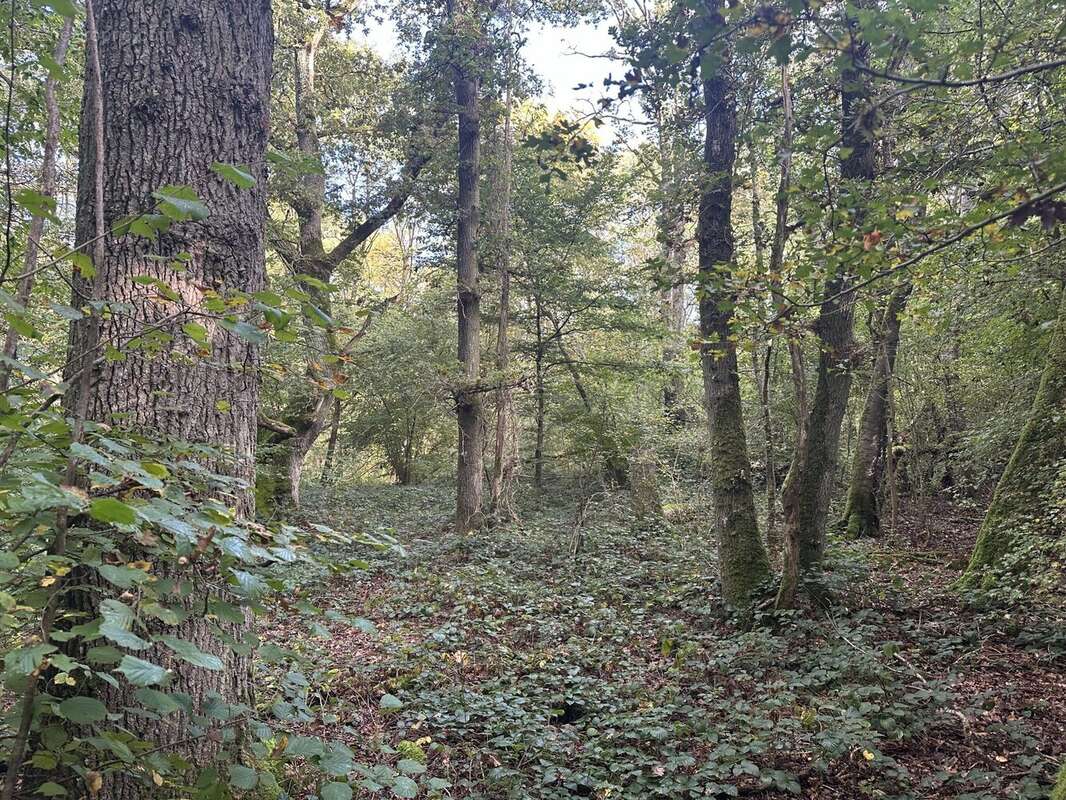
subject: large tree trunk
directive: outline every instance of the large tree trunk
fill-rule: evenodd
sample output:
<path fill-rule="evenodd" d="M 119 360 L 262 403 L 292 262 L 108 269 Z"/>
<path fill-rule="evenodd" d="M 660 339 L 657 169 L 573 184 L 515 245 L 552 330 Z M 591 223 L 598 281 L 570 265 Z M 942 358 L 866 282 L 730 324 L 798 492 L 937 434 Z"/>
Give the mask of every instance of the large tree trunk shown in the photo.
<path fill-rule="evenodd" d="M 510 358 L 510 311 L 512 215 L 511 209 L 513 153 L 512 102 L 510 85 L 505 88 L 503 126 L 494 166 L 497 202 L 495 225 L 497 229 L 493 238 L 500 285 L 496 351 L 496 368 L 498 385 L 495 392 L 496 416 L 493 469 L 490 484 L 490 518 L 496 522 L 509 522 L 517 519 L 514 498 L 518 461 L 518 446 L 513 395 L 509 382 Z M 510 27 L 510 10 L 507 9 L 508 31 Z"/>
<path fill-rule="evenodd" d="M 71 409 L 86 408 L 88 419 L 133 428 L 154 437 L 208 444 L 222 452 L 206 466 L 251 484 L 254 476 L 259 357 L 256 346 L 198 315 L 207 290 L 255 292 L 263 285 L 266 175 L 264 163 L 269 121 L 273 33 L 270 0 L 188 0 L 180 4 L 158 0 L 92 0 L 97 22 L 102 98 L 87 79 L 81 128 L 76 239 L 82 246 L 96 235 L 97 146 L 92 109 L 102 104 L 103 152 L 101 162 L 104 223 L 109 227 L 123 218 L 152 208 L 152 191 L 167 185 L 189 185 L 212 212 L 208 220 L 176 224 L 155 241 L 132 236 L 108 238 L 95 283 L 106 300 L 127 303 L 130 312 L 74 324 L 70 338 L 74 364 L 93 362 L 92 339 L 123 345 L 151 327 L 173 336 L 172 344 L 157 354 L 130 353 L 122 360 L 96 360 L 87 395 L 79 395 L 76 380 L 66 401 Z M 222 659 L 225 668 L 215 672 L 189 666 L 158 645 L 137 654 L 173 671 L 172 690 L 190 694 L 197 712 L 214 693 L 227 702 L 244 702 L 250 697 L 249 661 L 220 642 L 201 613 L 169 631 Z M 140 737 L 166 747 L 190 736 L 180 713 L 160 720 L 129 712 L 123 723 Z M 210 170 L 213 162 L 247 165 L 258 181 L 250 190 L 237 189 Z M 133 281 L 138 275 L 150 275 L 170 285 L 192 313 L 156 301 L 154 289 Z M 201 736 L 179 748 L 195 762 L 206 763 L 218 752 L 220 737 Z M 130 686 L 103 686 L 100 695 L 113 712 L 139 705 Z M 196 320 L 207 326 L 211 353 L 204 358 L 182 332 L 183 324 Z M 151 792 L 130 781 L 118 781 L 106 795 L 118 799 L 151 796 Z M 252 490 L 234 489 L 227 499 L 246 518 L 254 513 Z M 197 583 L 210 565 L 170 574 L 180 581 Z M 165 257 L 190 253 L 185 271 L 173 271 Z M 93 291 L 83 278 L 75 285 L 78 298 Z M 240 639 L 248 628 L 237 623 L 227 632 Z M 200 603 L 208 589 L 199 585 Z"/>
<path fill-rule="evenodd" d="M 770 576 L 768 560 L 759 534 L 751 481 L 751 468 L 747 447 L 740 391 L 736 346 L 732 334 L 732 312 L 736 295 L 731 285 L 734 256 L 734 240 L 731 219 L 733 179 L 737 128 L 735 102 L 729 74 L 729 59 L 724 58 L 715 75 L 704 81 L 706 124 L 704 187 L 701 194 L 698 227 L 700 285 L 703 293 L 700 300 L 701 358 L 711 440 L 712 484 L 723 598 L 727 605 L 740 606 L 748 604 L 756 587 Z"/>
<path fill-rule="evenodd" d="M 462 52 L 453 65 L 455 98 L 458 111 L 458 179 L 457 276 L 458 358 L 463 370 L 456 394 L 458 437 L 456 526 L 458 532 L 465 533 L 482 526 L 483 446 L 482 397 L 479 385 L 481 373 L 480 327 L 480 298 L 477 250 L 479 222 L 480 137 L 479 82 L 472 71 L 473 52 Z M 472 17 L 459 13 L 449 4 L 453 25 L 460 26 L 475 24 Z M 464 39 L 478 39 L 477 32 L 458 31 L 457 35 Z"/>
<path fill-rule="evenodd" d="M 853 276 L 842 266 L 841 271 L 827 279 L 815 329 L 820 345 L 816 384 L 803 433 L 803 441 L 796 449 L 782 493 L 785 544 L 782 579 L 777 602 L 779 607 L 790 607 L 793 603 L 801 572 L 819 570 L 824 555 L 829 506 L 838 464 L 840 432 L 849 397 L 852 379 L 854 303 Z M 844 155 L 841 160 L 841 197 L 851 200 L 843 206 L 852 209 L 851 227 L 857 227 L 862 218 L 863 187 L 875 177 L 874 133 L 870 117 L 868 84 L 862 72 L 846 68 L 841 75 L 841 144 Z M 865 62 L 868 45 L 860 39 L 855 45 L 857 62 Z"/>
<path fill-rule="evenodd" d="M 1066 474 L 1063 469 L 1063 457 L 1066 452 L 1066 291 L 1063 291 L 1057 321 L 1042 378 L 1027 421 L 996 490 L 979 532 L 971 560 L 961 580 L 962 586 L 971 586 L 978 582 L 989 568 L 1000 564 L 1022 537 L 1047 537 L 1049 543 L 1063 540 L 1066 529 L 1061 500 L 1066 494 Z"/>
<path fill-rule="evenodd" d="M 864 405 L 853 460 L 846 506 L 840 525 L 841 530 L 850 538 L 874 537 L 880 534 L 878 495 L 885 464 L 886 448 L 892 446 L 887 440 L 889 400 L 900 337 L 901 317 L 913 285 L 907 282 L 892 292 L 877 330 L 874 343 L 876 350 L 873 370 Z"/>

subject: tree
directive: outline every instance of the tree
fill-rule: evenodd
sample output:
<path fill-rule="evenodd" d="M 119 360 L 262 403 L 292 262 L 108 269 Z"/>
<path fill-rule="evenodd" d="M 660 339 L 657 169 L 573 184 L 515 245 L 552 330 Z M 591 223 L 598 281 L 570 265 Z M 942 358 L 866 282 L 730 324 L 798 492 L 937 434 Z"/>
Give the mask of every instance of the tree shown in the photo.
<path fill-rule="evenodd" d="M 1066 292 L 1064 290 L 1042 378 L 1023 430 L 1005 470 L 997 485 L 994 496 L 982 523 L 970 562 L 960 582 L 963 587 L 974 586 L 989 569 L 1002 565 L 1013 549 L 1026 542 L 1040 544 L 1042 539 L 1062 545 L 1064 525 L 1062 499 L 1066 486 L 1066 313 Z"/>
<path fill-rule="evenodd" d="M 326 225 L 333 210 L 328 198 L 327 179 L 334 161 L 322 140 L 328 136 L 350 144 L 356 135 L 347 129 L 322 131 L 323 104 L 318 90 L 320 51 L 332 31 L 343 30 L 357 3 L 347 0 L 307 11 L 302 8 L 293 24 L 299 37 L 292 65 L 293 137 L 300 164 L 296 177 L 282 184 L 281 192 L 295 213 L 297 230 L 295 242 L 277 233 L 270 242 L 292 272 L 302 304 L 307 355 L 302 380 L 291 390 L 279 419 L 260 418 L 268 459 L 261 472 L 259 498 L 265 510 L 299 506 L 303 467 L 307 454 L 327 424 L 336 389 L 347 380 L 342 367 L 359 337 L 344 336 L 334 316 L 330 285 L 341 266 L 404 208 L 432 154 L 436 125 L 419 122 L 403 132 L 406 146 L 398 176 L 384 181 L 384 197 L 362 215 L 347 213 L 337 242 L 331 244 Z"/>
<path fill-rule="evenodd" d="M 255 342 L 212 320 L 203 325 L 206 357 L 199 357 L 200 346 L 182 333 L 183 327 L 198 321 L 212 297 L 238 297 L 261 289 L 264 271 L 265 169 L 273 34 L 270 0 L 170 3 L 163 0 L 94 0 L 90 12 L 100 26 L 95 38 L 102 95 L 96 91 L 93 60 L 89 59 L 81 125 L 76 240 L 82 246 L 98 240 L 94 280 L 83 277 L 75 282 L 75 303 L 104 302 L 113 313 L 74 323 L 71 336 L 72 370 L 92 370 L 90 381 L 73 371 L 66 407 L 85 412 L 89 420 L 126 427 L 150 436 L 209 446 L 216 455 L 202 457 L 209 469 L 239 479 L 228 499 L 245 518 L 253 515 L 259 351 Z M 204 615 L 196 613 L 174 629 L 175 635 L 222 660 L 219 671 L 193 667 L 157 643 L 138 655 L 172 670 L 174 687 L 192 697 L 193 714 L 200 715 L 216 695 L 226 703 L 244 703 L 251 695 L 248 657 L 225 647 Z M 186 219 L 154 237 L 112 234 L 99 241 L 97 233 L 161 204 L 189 210 Z M 123 723 L 139 737 L 170 749 L 189 736 L 173 715 L 166 719 L 128 712 Z M 176 592 L 186 582 L 206 587 L 212 567 L 162 565 Z M 99 695 L 114 711 L 138 707 L 133 685 L 101 686 Z M 206 763 L 218 749 L 222 736 L 200 736 L 179 748 L 196 762 Z M 242 190 L 213 170 L 212 164 L 239 165 L 254 179 L 254 185 Z M 131 781 L 118 781 L 107 793 L 118 800 L 151 796 L 152 792 Z M 118 358 L 97 358 L 97 342 L 142 343 Z M 240 641 L 248 630 L 247 623 L 228 623 L 227 634 Z M 95 606 L 113 593 L 102 583 L 89 598 Z M 168 335 L 170 345 L 151 348 L 153 337 Z M 178 187 L 190 187 L 204 207 Z"/>
<path fill-rule="evenodd" d="M 873 337 L 874 365 L 860 421 L 845 510 L 839 526 L 849 538 L 876 537 L 880 532 L 878 496 L 885 461 L 885 451 L 893 444 L 887 441 L 888 419 L 896 358 L 900 340 L 901 317 L 912 289 L 911 282 L 906 282 L 892 291 Z"/>
<path fill-rule="evenodd" d="M 749 603 L 756 588 L 770 576 L 769 562 L 760 537 L 754 501 L 741 398 L 736 343 L 731 329 L 736 293 L 730 285 L 735 252 L 731 215 L 737 128 L 735 100 L 728 51 L 703 54 L 717 61 L 703 81 L 706 122 L 704 161 L 706 171 L 701 196 L 698 222 L 701 358 L 712 458 L 712 487 L 723 600 L 729 606 L 742 606 Z M 715 5 L 712 20 L 716 28 L 725 25 Z"/>
<path fill-rule="evenodd" d="M 462 533 L 481 527 L 483 519 L 483 438 L 480 335 L 481 319 L 477 247 L 480 219 L 480 155 L 481 145 L 478 52 L 484 40 L 475 0 L 465 0 L 474 7 L 463 6 L 464 0 L 448 0 L 447 11 L 454 41 L 451 67 L 458 122 L 458 211 L 456 243 L 458 357 L 461 367 L 460 383 L 455 390 L 458 439 L 456 527 Z"/>
<path fill-rule="evenodd" d="M 778 597 L 779 608 L 792 605 L 800 573 L 819 568 L 825 551 L 827 520 L 839 453 L 840 432 L 849 397 L 852 378 L 854 304 L 854 277 L 844 263 L 827 279 L 815 326 L 820 348 L 815 388 L 800 443 L 795 451 L 782 493 L 785 543 L 782 580 Z M 861 225 L 866 188 L 875 176 L 874 131 L 877 111 L 870 106 L 869 80 L 854 64 L 866 62 L 867 44 L 858 38 L 850 67 L 843 69 L 840 80 L 841 151 L 840 156 L 841 194 L 845 212 L 850 214 L 853 226 Z"/>

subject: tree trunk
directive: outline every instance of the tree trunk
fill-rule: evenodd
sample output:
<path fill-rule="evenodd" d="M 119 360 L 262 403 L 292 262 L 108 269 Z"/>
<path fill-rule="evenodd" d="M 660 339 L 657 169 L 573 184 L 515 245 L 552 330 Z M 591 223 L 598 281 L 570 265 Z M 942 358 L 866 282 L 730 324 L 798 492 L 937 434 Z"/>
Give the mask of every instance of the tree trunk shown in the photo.
<path fill-rule="evenodd" d="M 660 316 L 666 332 L 666 339 L 663 349 L 663 366 L 666 378 L 663 390 L 663 411 L 666 419 L 676 425 L 682 425 L 687 421 L 688 413 L 683 403 L 684 377 L 680 361 L 685 327 L 685 298 L 684 265 L 686 253 L 685 240 L 685 214 L 677 177 L 677 151 L 668 129 L 668 114 L 660 108 L 657 121 L 659 145 L 661 207 L 658 220 L 661 251 L 668 287 L 662 291 L 660 301 Z"/>
<path fill-rule="evenodd" d="M 458 115 L 458 178 L 457 275 L 458 359 L 463 370 L 456 394 L 458 437 L 456 526 L 460 533 L 470 532 L 482 525 L 483 454 L 482 396 L 478 386 L 481 374 L 480 329 L 480 300 L 477 249 L 479 222 L 480 137 L 479 82 L 472 71 L 473 48 L 460 48 L 461 54 L 453 65 L 453 82 Z M 457 12 L 453 2 L 449 2 L 449 15 L 455 27 L 477 24 L 471 16 Z M 479 39 L 477 31 L 456 31 L 460 39 Z"/>
<path fill-rule="evenodd" d="M 334 482 L 333 472 L 339 433 L 342 405 L 340 398 L 334 400 L 330 426 L 330 433 L 320 481 L 324 486 Z"/>
<path fill-rule="evenodd" d="M 545 354 L 546 345 L 543 334 L 543 317 L 539 298 L 534 298 L 535 312 L 536 341 L 534 358 L 535 362 L 535 434 L 534 457 L 534 483 L 539 492 L 543 487 L 546 398 L 545 375 Z"/>
<path fill-rule="evenodd" d="M 901 317 L 912 287 L 909 282 L 896 288 L 891 294 L 875 338 L 876 351 L 873 371 L 862 413 L 852 467 L 845 511 L 840 523 L 841 530 L 850 538 L 874 537 L 880 534 L 878 495 L 885 464 L 885 450 L 892 445 L 887 442 L 889 399 L 900 337 Z"/>
<path fill-rule="evenodd" d="M 1066 526 L 1063 516 L 1062 499 L 1066 494 L 1066 472 L 1063 468 L 1063 458 L 1066 453 L 1066 292 L 1064 290 L 1043 375 L 1027 421 L 1005 470 L 1000 479 L 980 530 L 971 560 L 960 582 L 963 587 L 973 586 L 984 576 L 987 570 L 1000 564 L 1022 538 L 1046 537 L 1050 544 L 1062 540 Z"/>
<path fill-rule="evenodd" d="M 39 195 L 54 200 L 56 192 L 56 160 L 59 147 L 60 119 L 56 90 L 57 80 L 53 73 L 49 72 L 44 88 L 44 104 L 46 116 L 45 132 L 39 189 Z M 25 309 L 31 297 L 46 220 L 43 215 L 34 215 L 30 225 L 23 265 L 16 296 L 17 303 Z M 6 393 L 9 387 L 11 370 L 10 362 L 16 359 L 20 333 L 11 325 L 6 334 L 3 349 L 4 363 L 0 365 L 0 394 Z M 52 61 L 61 68 L 65 62 L 73 27 L 73 18 L 68 16 L 65 20 L 52 54 Z"/>
<path fill-rule="evenodd" d="M 841 266 L 841 271 L 827 279 L 815 329 L 820 345 L 816 384 L 803 432 L 804 441 L 796 449 L 782 493 L 785 547 L 783 576 L 776 605 L 781 608 L 792 607 L 801 572 L 818 570 L 824 556 L 829 505 L 838 463 L 840 432 L 849 397 L 852 377 L 854 293 L 850 291 L 854 278 Z M 867 81 L 860 71 L 848 68 L 841 75 L 841 124 L 842 130 L 841 197 L 851 196 L 855 228 L 862 219 L 862 187 L 875 177 L 874 134 L 869 118 Z M 868 45 L 857 37 L 855 61 L 865 62 Z"/>
<path fill-rule="evenodd" d="M 189 185 L 212 212 L 207 220 L 176 224 L 155 241 L 133 236 L 108 238 L 104 255 L 95 266 L 104 299 L 128 303 L 131 312 L 73 324 L 71 334 L 73 363 L 93 361 L 91 339 L 125 344 L 151 326 L 173 337 L 169 347 L 154 355 L 131 353 L 121 360 L 97 360 L 87 396 L 80 396 L 76 381 L 66 401 L 70 408 L 86 407 L 88 419 L 136 429 L 158 440 L 178 440 L 208 444 L 222 453 L 205 466 L 250 484 L 254 478 L 259 354 L 256 346 L 199 315 L 205 290 L 255 292 L 263 286 L 266 177 L 265 154 L 269 121 L 273 33 L 270 0 L 188 0 L 180 5 L 160 0 L 93 0 L 103 92 L 100 99 L 87 78 L 83 108 L 103 107 L 102 211 L 107 226 L 153 207 L 152 192 L 166 185 Z M 237 654 L 219 640 L 203 615 L 195 614 L 169 631 L 222 659 L 225 668 L 215 672 L 189 666 L 158 645 L 137 654 L 173 671 L 172 690 L 189 694 L 198 713 L 213 693 L 230 703 L 247 702 L 251 693 L 248 656 Z M 97 145 L 93 114 L 84 113 L 81 122 L 76 241 L 84 245 L 96 235 Z M 159 719 L 128 712 L 123 723 L 138 736 L 166 747 L 190 735 L 181 714 Z M 237 189 L 210 170 L 214 162 L 247 165 L 258 182 L 250 189 Z M 155 290 L 133 280 L 147 274 L 169 284 L 193 313 L 179 311 L 154 299 Z M 203 736 L 179 749 L 195 763 L 208 763 L 220 749 L 219 737 Z M 119 687 L 101 686 L 100 696 L 113 712 L 140 705 L 125 683 Z M 183 323 L 199 320 L 208 330 L 211 354 L 203 358 L 182 331 Z M 118 781 L 106 794 L 117 800 L 152 796 L 152 792 L 130 781 Z M 255 512 L 252 490 L 237 488 L 226 498 L 245 519 Z M 190 568 L 168 576 L 195 585 L 204 577 Z M 166 257 L 191 254 L 183 272 L 172 270 Z M 85 278 L 76 282 L 76 300 L 91 291 Z M 249 628 L 237 623 L 226 632 L 240 640 Z M 199 584 L 199 603 L 207 590 Z"/>
<path fill-rule="evenodd" d="M 748 605 L 757 586 L 770 576 L 768 560 L 759 533 L 751 482 L 751 467 L 747 450 L 735 341 L 732 336 L 732 311 L 736 295 L 731 285 L 734 250 L 731 210 L 737 126 L 735 103 L 729 75 L 730 65 L 726 55 L 716 74 L 704 81 L 706 132 L 704 155 L 706 171 L 701 195 L 697 236 L 699 244 L 700 300 L 701 359 L 709 423 L 712 460 L 712 489 L 715 513 L 723 599 L 728 606 Z"/>
<path fill-rule="evenodd" d="M 497 206 L 496 224 L 498 229 L 494 237 L 500 286 L 496 352 L 497 387 L 495 392 L 496 406 L 496 419 L 493 468 L 490 485 L 490 518 L 495 522 L 510 522 L 518 518 L 514 505 L 514 492 L 518 461 L 518 447 L 513 396 L 509 383 L 510 355 L 509 329 L 510 325 L 510 309 L 512 213 L 511 209 L 513 148 L 512 113 L 512 97 L 509 84 L 505 89 L 504 106 L 504 120 L 495 167 Z M 510 17 L 508 8 L 508 30 L 510 26 Z"/>

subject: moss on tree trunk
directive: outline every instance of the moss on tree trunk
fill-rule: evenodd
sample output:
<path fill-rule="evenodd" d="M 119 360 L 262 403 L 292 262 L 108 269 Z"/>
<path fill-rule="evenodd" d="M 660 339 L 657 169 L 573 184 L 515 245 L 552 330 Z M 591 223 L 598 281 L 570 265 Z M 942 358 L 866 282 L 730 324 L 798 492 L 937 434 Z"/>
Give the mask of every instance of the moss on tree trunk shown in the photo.
<path fill-rule="evenodd" d="M 972 558 L 960 582 L 963 587 L 973 586 L 989 568 L 995 566 L 1018 542 L 1020 537 L 1039 536 L 1062 537 L 1066 514 L 1061 494 L 1066 476 L 1066 293 L 1064 291 L 1043 375 L 1026 423 L 1007 466 L 998 484 L 991 504 L 980 529 Z"/>

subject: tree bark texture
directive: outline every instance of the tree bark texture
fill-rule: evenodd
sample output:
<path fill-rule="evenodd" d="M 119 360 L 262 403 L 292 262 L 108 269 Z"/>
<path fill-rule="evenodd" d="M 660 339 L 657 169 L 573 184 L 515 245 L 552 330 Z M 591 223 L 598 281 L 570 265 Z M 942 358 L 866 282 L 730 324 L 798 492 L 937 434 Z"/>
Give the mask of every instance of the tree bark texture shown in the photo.
<path fill-rule="evenodd" d="M 885 451 L 891 444 L 887 439 L 889 399 L 900 337 L 901 317 L 912 287 L 909 282 L 898 287 L 892 292 L 875 335 L 875 354 L 873 370 L 862 413 L 852 465 L 846 505 L 840 525 L 841 530 L 850 538 L 874 537 L 880 534 L 880 518 L 878 496 L 885 465 Z"/>
<path fill-rule="evenodd" d="M 477 247 L 480 217 L 480 200 L 479 193 L 481 137 L 479 99 L 479 82 L 473 72 L 473 47 L 459 46 L 453 65 L 453 81 L 458 118 L 458 213 L 456 258 L 457 274 L 458 359 L 461 365 L 461 380 L 456 392 L 456 408 L 458 429 L 456 529 L 464 534 L 482 525 L 483 484 L 483 447 L 482 396 L 478 386 L 481 375 L 480 331 L 481 321 Z M 453 25 L 465 26 L 473 22 L 468 17 L 452 10 Z M 457 40 L 467 42 L 478 34 L 459 30 Z"/>
<path fill-rule="evenodd" d="M 1043 537 L 1053 544 L 1060 544 L 1066 534 L 1066 517 L 1062 500 L 1066 493 L 1066 290 L 1061 299 L 1056 325 L 1042 378 L 1027 421 L 1005 470 L 998 483 L 990 506 L 980 529 L 973 554 L 961 582 L 963 586 L 972 586 L 982 578 L 988 569 L 1001 563 L 1023 537 Z"/>
<path fill-rule="evenodd" d="M 704 159 L 706 171 L 700 202 L 697 237 L 699 245 L 701 359 L 712 456 L 712 485 L 723 599 L 728 606 L 741 606 L 749 603 L 755 588 L 770 576 L 768 559 L 759 534 L 753 495 L 741 399 L 736 347 L 731 327 L 735 291 L 730 286 L 735 252 L 731 216 L 737 128 L 735 103 L 727 58 L 715 75 L 704 81 L 706 128 Z"/>
<path fill-rule="evenodd" d="M 782 492 L 785 544 L 782 579 L 777 602 L 779 607 L 790 607 L 793 603 L 801 572 L 819 569 L 825 552 L 828 511 L 838 463 L 841 426 L 849 398 L 852 379 L 854 305 L 853 276 L 844 267 L 826 281 L 815 329 L 820 348 L 815 389 L 803 431 L 803 443 L 796 448 Z M 875 176 L 874 127 L 870 118 L 868 82 L 859 70 L 848 68 L 841 75 L 841 143 L 844 155 L 841 159 L 841 197 L 853 196 L 854 226 L 861 222 L 863 189 Z M 854 60 L 865 63 L 868 44 L 858 39 Z"/>
<path fill-rule="evenodd" d="M 108 229 L 123 218 L 152 209 L 152 192 L 166 185 L 189 185 L 212 212 L 207 220 L 175 224 L 156 241 L 133 236 L 110 236 L 95 269 L 103 300 L 128 304 L 127 310 L 98 320 L 99 341 L 124 352 L 122 359 L 100 359 L 90 352 L 93 327 L 86 319 L 72 325 L 71 362 L 93 364 L 88 397 L 78 397 L 78 380 L 66 397 L 69 409 L 85 405 L 88 419 L 134 429 L 156 438 L 208 444 L 220 453 L 205 460 L 214 471 L 244 480 L 248 489 L 235 491 L 228 499 L 245 518 L 252 515 L 259 357 L 256 346 L 196 313 L 208 293 L 255 292 L 263 286 L 266 175 L 265 154 L 269 122 L 273 33 L 270 0 L 182 0 L 93 0 L 103 97 L 96 97 L 93 80 L 86 79 L 84 109 L 103 105 L 103 216 Z M 248 659 L 222 644 L 201 614 L 167 631 L 221 658 L 225 666 L 218 672 L 192 667 L 157 645 L 137 654 L 173 671 L 172 690 L 190 695 L 197 711 L 215 694 L 228 703 L 246 702 L 251 692 Z M 81 122 L 76 239 L 81 246 L 95 237 L 97 140 L 92 113 L 84 113 Z M 131 731 L 164 746 L 189 736 L 181 713 L 156 720 L 130 712 L 124 721 Z M 214 161 L 247 166 L 258 182 L 250 189 L 238 189 L 210 170 Z M 112 711 L 139 706 L 129 685 L 102 687 L 100 695 Z M 207 763 L 220 748 L 216 739 L 204 736 L 180 749 L 198 763 Z M 151 328 L 173 337 L 159 352 L 127 348 L 128 343 Z M 207 327 L 211 352 L 203 356 L 181 331 L 182 324 L 193 320 Z M 151 792 L 132 782 L 118 781 L 106 795 L 117 800 L 151 796 Z M 169 283 L 181 301 L 161 300 L 152 287 L 133 282 L 141 274 Z M 167 576 L 196 586 L 203 603 L 202 575 L 192 569 Z M 90 280 L 76 280 L 74 305 L 82 305 L 93 290 Z M 190 254 L 185 271 L 175 271 L 162 258 Z M 238 623 L 226 632 L 239 639 L 249 630 Z"/>

